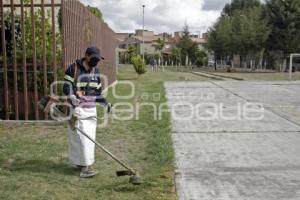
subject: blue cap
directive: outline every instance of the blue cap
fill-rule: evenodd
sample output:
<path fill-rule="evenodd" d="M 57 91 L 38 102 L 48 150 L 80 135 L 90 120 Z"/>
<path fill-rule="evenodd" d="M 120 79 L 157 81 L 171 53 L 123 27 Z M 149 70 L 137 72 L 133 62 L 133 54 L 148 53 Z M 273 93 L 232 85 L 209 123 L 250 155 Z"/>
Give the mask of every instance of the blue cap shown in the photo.
<path fill-rule="evenodd" d="M 101 59 L 104 60 L 104 59 L 101 55 L 101 53 L 99 49 L 99 48 L 92 46 L 93 47 L 88 47 L 86 50 L 86 54 L 90 55 L 99 59 L 100 61 Z"/>

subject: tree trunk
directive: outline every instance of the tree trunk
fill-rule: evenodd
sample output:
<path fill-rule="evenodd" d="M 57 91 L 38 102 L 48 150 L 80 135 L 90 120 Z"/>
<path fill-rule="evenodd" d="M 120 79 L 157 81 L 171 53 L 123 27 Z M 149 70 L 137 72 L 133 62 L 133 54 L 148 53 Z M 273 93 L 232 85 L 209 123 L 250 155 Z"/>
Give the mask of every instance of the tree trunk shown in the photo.
<path fill-rule="evenodd" d="M 284 58 L 282 65 L 281 72 L 284 72 L 287 66 L 287 61 L 285 57 Z"/>
<path fill-rule="evenodd" d="M 242 62 L 243 58 L 240 54 L 240 61 L 239 59 L 240 63 L 240 66 L 238 67 L 242 68 Z"/>
<path fill-rule="evenodd" d="M 189 61 L 188 55 L 186 55 L 185 65 L 188 66 L 188 59 Z"/>
<path fill-rule="evenodd" d="M 217 71 L 217 60 L 215 55 L 214 58 L 214 70 Z"/>
<path fill-rule="evenodd" d="M 264 48 L 260 51 L 259 60 L 258 67 L 256 68 L 260 68 L 262 70 L 263 69 L 262 64 L 263 66 L 263 60 L 265 49 Z"/>
<path fill-rule="evenodd" d="M 164 61 L 163 56 L 161 51 L 160 50 L 160 54 L 162 65 L 163 66 L 164 65 Z"/>

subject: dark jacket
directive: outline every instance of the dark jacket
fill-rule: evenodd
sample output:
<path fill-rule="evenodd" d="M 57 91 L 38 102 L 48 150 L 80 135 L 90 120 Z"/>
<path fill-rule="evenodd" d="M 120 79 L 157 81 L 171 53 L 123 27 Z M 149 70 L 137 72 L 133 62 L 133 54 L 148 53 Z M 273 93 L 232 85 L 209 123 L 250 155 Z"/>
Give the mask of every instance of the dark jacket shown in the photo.
<path fill-rule="evenodd" d="M 77 91 L 84 91 L 85 95 L 85 96 L 81 97 L 80 100 L 80 106 L 83 107 L 89 107 L 87 108 L 96 107 L 95 102 L 104 103 L 107 101 L 101 96 L 102 90 L 102 88 L 99 69 L 97 67 L 89 71 L 86 70 L 83 65 L 84 58 L 83 58 L 81 59 L 76 60 L 76 63 L 70 65 L 65 72 L 65 78 L 64 76 L 65 83 L 63 87 L 63 90 L 64 94 L 68 96 L 74 94 L 75 96 Z M 83 75 L 87 75 L 88 76 L 83 76 Z M 76 70 L 76 75 L 75 73 Z"/>

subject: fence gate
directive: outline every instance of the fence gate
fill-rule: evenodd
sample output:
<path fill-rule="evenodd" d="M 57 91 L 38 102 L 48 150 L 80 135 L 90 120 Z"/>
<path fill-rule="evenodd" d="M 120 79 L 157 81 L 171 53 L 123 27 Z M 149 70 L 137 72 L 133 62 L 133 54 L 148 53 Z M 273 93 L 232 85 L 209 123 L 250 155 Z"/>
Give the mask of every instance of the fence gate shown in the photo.
<path fill-rule="evenodd" d="M 63 79 L 63 73 L 66 66 L 72 63 L 78 58 L 84 56 L 84 52 L 87 47 L 92 45 L 100 48 L 103 55 L 106 59 L 101 68 L 101 72 L 107 76 L 109 84 L 113 83 L 116 78 L 115 47 L 117 45 L 114 32 L 103 22 L 90 12 L 86 7 L 76 0 L 0 0 L 0 31 L 1 35 L 0 58 L 0 119 L 11 120 L 39 120 L 48 119 L 48 115 L 39 111 L 38 106 L 38 101 L 41 96 L 50 94 L 49 87 L 54 81 Z M 61 88 L 55 88 L 55 93 Z"/>

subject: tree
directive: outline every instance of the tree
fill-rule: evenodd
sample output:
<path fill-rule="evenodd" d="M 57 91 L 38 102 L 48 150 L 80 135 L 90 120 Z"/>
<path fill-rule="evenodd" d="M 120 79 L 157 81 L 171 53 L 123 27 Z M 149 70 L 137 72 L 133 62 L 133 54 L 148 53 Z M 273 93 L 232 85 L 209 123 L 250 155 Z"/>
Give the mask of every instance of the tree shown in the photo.
<path fill-rule="evenodd" d="M 209 32 L 208 43 L 208 48 L 214 51 L 215 56 L 215 60 L 219 59 L 223 60 L 224 57 L 231 55 L 234 53 L 235 49 L 234 47 L 242 45 L 240 44 L 240 39 L 238 39 L 238 35 L 237 33 L 233 34 L 233 27 L 232 18 L 227 16 L 222 16 L 217 22 L 210 30 Z"/>
<path fill-rule="evenodd" d="M 206 63 L 207 65 L 207 55 L 206 51 L 198 49 L 196 52 L 196 56 L 195 63 L 197 66 L 197 67 L 201 67 L 205 65 Z"/>
<path fill-rule="evenodd" d="M 160 38 L 159 38 L 154 45 L 156 51 L 158 51 L 160 56 L 159 57 L 159 58 L 162 62 L 163 63 L 162 49 L 163 50 L 165 46 L 165 40 Z"/>
<path fill-rule="evenodd" d="M 299 44 L 300 38 L 300 0 L 268 0 L 266 4 L 267 9 L 266 10 L 266 16 L 267 14 L 269 24 L 272 28 L 272 30 L 268 42 L 268 47 L 272 50 L 277 50 L 282 51 L 285 56 L 288 54 L 300 51 L 300 42 Z"/>
<path fill-rule="evenodd" d="M 190 38 L 189 26 L 186 23 L 183 28 L 183 34 L 177 46 L 181 49 L 181 60 L 186 60 L 186 58 L 189 58 L 191 53 L 193 50 L 194 43 Z"/>
<path fill-rule="evenodd" d="M 172 49 L 172 53 L 171 56 L 174 61 L 175 61 L 176 65 L 181 62 L 181 49 L 177 47 L 173 47 Z"/>
<path fill-rule="evenodd" d="M 245 14 L 241 16 L 238 11 L 234 19 L 234 28 L 240 24 L 239 32 L 238 30 L 233 30 L 234 33 L 238 33 L 238 36 L 241 44 L 241 48 L 239 50 L 238 46 L 235 46 L 235 49 L 240 51 L 242 55 L 250 55 L 252 58 L 259 57 L 260 61 L 260 66 L 262 61 L 265 49 L 266 43 L 269 37 L 271 31 L 266 19 L 263 16 L 263 11 L 264 11 L 262 6 L 258 6 L 251 9 L 247 10 Z M 239 52 L 234 52 L 237 53 Z"/>
<path fill-rule="evenodd" d="M 252 8 L 260 6 L 260 4 L 261 4 L 259 0 L 234 0 L 230 3 L 227 3 L 224 8 L 222 12 L 222 15 L 225 16 L 232 16 L 235 12 L 236 11 L 245 11 Z"/>
<path fill-rule="evenodd" d="M 209 33 L 208 45 L 210 49 L 214 51 L 216 58 L 223 60 L 225 57 L 227 61 L 235 54 L 241 55 L 242 59 L 246 56 L 250 55 L 251 58 L 255 59 L 259 55 L 261 61 L 263 55 L 267 39 L 268 39 L 270 31 L 270 27 L 268 26 L 267 21 L 263 16 L 264 12 L 264 7 L 260 4 L 253 0 L 248 4 L 241 0 L 234 0 L 233 3 L 224 8 L 224 13 L 230 13 L 228 14 L 223 14 L 220 18 L 210 30 Z"/>

